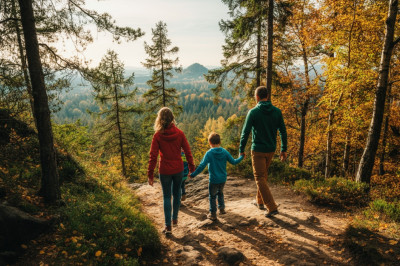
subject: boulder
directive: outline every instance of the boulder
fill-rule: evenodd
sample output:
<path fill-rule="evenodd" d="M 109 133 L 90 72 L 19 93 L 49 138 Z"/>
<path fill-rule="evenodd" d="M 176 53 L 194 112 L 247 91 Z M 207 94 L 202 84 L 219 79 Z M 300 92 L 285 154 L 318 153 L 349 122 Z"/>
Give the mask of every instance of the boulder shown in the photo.
<path fill-rule="evenodd" d="M 20 244 L 34 238 L 44 231 L 49 228 L 50 222 L 44 219 L 37 218 L 30 215 L 20 210 L 5 203 L 0 203 L 0 251 L 11 251 L 19 248 Z"/>
<path fill-rule="evenodd" d="M 224 247 L 222 247 L 218 249 L 218 257 L 222 258 L 222 259 L 230 265 L 234 265 L 244 260 L 245 256 L 241 252 L 234 248 Z"/>

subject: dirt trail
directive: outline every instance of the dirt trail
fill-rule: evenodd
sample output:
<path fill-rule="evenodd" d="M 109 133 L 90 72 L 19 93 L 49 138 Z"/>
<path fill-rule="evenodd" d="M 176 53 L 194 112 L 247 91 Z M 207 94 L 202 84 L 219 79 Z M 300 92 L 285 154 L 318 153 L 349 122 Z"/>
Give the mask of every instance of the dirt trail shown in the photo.
<path fill-rule="evenodd" d="M 182 204 L 179 214 L 178 226 L 173 228 L 173 236 L 166 237 L 160 233 L 164 248 L 162 260 L 153 262 L 168 265 L 224 265 L 225 263 L 218 255 L 218 248 L 223 247 L 234 248 L 242 253 L 245 257 L 240 265 L 347 265 L 352 264 L 351 260 L 336 241 L 348 223 L 345 213 L 331 211 L 327 209 L 317 207 L 307 202 L 305 198 L 297 194 L 288 188 L 281 186 L 272 186 L 271 190 L 279 207 L 279 214 L 270 219 L 264 216 L 264 211 L 260 210 L 251 204 L 255 197 L 256 189 L 254 180 L 233 177 L 229 177 L 224 190 L 226 209 L 227 213 L 223 215 L 218 215 L 218 220 L 213 222 L 206 218 L 209 209 L 208 192 L 208 175 L 200 175 L 187 182 L 187 199 Z M 143 204 L 143 211 L 152 219 L 161 232 L 164 227 L 164 221 L 161 185 L 157 182 L 153 187 L 146 185 L 137 188 L 136 193 L 140 198 Z"/>

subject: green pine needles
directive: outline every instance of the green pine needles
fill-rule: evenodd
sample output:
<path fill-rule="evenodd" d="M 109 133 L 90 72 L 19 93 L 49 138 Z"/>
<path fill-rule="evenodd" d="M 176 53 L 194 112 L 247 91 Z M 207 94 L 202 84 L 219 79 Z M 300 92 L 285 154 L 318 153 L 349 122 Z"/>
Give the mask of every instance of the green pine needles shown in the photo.
<path fill-rule="evenodd" d="M 171 48 L 171 40 L 167 38 L 167 26 L 165 22 L 160 21 L 152 31 L 153 36 L 151 45 L 146 43 L 144 44 L 146 53 L 148 54 L 148 58 L 142 64 L 148 69 L 152 70 L 152 78 L 147 83 L 151 88 L 143 95 L 148 105 L 149 111 L 154 111 L 162 107 L 171 107 L 174 111 L 179 113 L 183 108 L 177 104 L 178 97 L 176 88 L 167 86 L 174 74 L 182 71 L 182 67 L 177 67 L 179 61 L 178 57 L 171 59 L 170 56 L 175 55 L 179 50 L 179 48 L 175 46 Z"/>
<path fill-rule="evenodd" d="M 126 170 L 125 159 L 127 150 L 134 139 L 135 134 L 129 118 L 132 113 L 141 113 L 142 109 L 138 105 L 134 103 L 137 90 L 132 88 L 134 83 L 134 74 L 125 79 L 124 74 L 124 65 L 118 58 L 117 54 L 113 51 L 109 50 L 100 63 L 98 67 L 90 71 L 88 78 L 94 88 L 95 94 L 95 99 L 100 105 L 100 111 L 96 114 L 100 120 L 97 124 L 99 130 L 99 134 L 101 141 L 101 145 L 109 152 L 121 155 L 120 156 L 123 176 L 126 176 Z"/>

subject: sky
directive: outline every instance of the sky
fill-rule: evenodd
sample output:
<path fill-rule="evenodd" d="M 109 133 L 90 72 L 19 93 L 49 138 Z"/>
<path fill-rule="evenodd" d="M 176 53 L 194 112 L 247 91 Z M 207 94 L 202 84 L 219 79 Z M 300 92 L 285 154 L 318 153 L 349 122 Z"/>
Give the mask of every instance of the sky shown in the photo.
<path fill-rule="evenodd" d="M 86 7 L 101 13 L 106 12 L 110 14 L 116 21 L 119 26 L 128 26 L 134 28 L 141 28 L 145 35 L 133 42 L 117 44 L 112 42 L 111 38 L 104 33 L 93 32 L 94 41 L 85 52 L 85 58 L 92 61 L 91 65 L 96 66 L 108 49 L 112 49 L 118 53 L 120 60 L 124 63 L 126 67 L 141 67 L 147 56 L 144 50 L 144 41 L 151 45 L 151 29 L 154 28 L 157 22 L 162 21 L 167 24 L 168 36 L 172 43 L 171 47 L 178 46 L 179 50 L 178 54 L 180 65 L 186 67 L 194 63 L 199 63 L 205 66 L 219 66 L 222 58 L 222 46 L 224 43 L 224 35 L 219 28 L 219 20 L 228 18 L 228 7 L 223 4 L 221 0 L 86 0 Z"/>

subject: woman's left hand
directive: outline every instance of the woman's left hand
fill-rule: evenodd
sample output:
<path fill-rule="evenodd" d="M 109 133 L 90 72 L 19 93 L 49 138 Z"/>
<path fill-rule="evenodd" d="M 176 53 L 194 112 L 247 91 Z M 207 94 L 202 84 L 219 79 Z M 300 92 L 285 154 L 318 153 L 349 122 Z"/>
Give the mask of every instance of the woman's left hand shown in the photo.
<path fill-rule="evenodd" d="M 150 186 L 154 186 L 153 185 L 154 180 L 148 179 L 148 183 Z"/>

